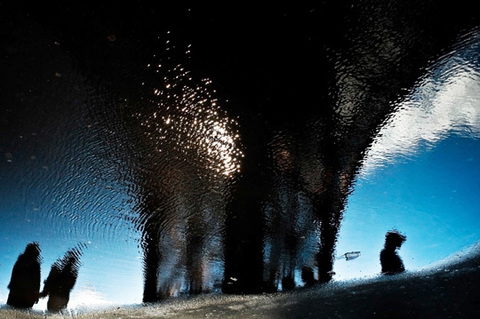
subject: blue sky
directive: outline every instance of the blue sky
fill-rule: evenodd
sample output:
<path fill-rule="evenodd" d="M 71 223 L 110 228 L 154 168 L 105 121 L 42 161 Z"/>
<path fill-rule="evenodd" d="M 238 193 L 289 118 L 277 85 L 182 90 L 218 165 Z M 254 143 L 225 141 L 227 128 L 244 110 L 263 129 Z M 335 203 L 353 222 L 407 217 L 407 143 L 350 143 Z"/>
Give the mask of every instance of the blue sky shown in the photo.
<path fill-rule="evenodd" d="M 338 260 L 335 265 L 336 279 L 341 280 L 376 275 L 380 273 L 379 253 L 383 246 L 385 233 L 394 227 L 408 236 L 399 253 L 403 259 L 407 270 L 418 270 L 476 244 L 480 239 L 478 229 L 480 225 L 480 133 L 480 41 L 477 32 L 473 32 L 455 51 L 446 55 L 433 64 L 425 76 L 420 78 L 407 97 L 397 105 L 397 112 L 385 123 L 368 152 L 353 192 L 349 199 L 340 231 L 336 254 L 340 255 L 347 251 L 358 250 L 362 252 L 360 257 L 352 261 Z"/>
<path fill-rule="evenodd" d="M 453 136 L 442 141 L 434 147 L 425 147 L 416 157 L 382 167 L 371 176 L 360 178 L 349 200 L 340 232 L 337 248 L 338 256 L 347 251 L 358 250 L 362 252 L 360 257 L 352 261 L 337 260 L 334 269 L 337 273 L 336 279 L 347 279 L 375 275 L 380 272 L 379 253 L 383 246 L 385 232 L 395 228 L 407 235 L 407 240 L 399 252 L 404 261 L 407 270 L 418 270 L 473 244 L 480 240 L 478 229 L 480 225 L 480 207 L 478 197 L 480 193 L 480 140 Z"/>

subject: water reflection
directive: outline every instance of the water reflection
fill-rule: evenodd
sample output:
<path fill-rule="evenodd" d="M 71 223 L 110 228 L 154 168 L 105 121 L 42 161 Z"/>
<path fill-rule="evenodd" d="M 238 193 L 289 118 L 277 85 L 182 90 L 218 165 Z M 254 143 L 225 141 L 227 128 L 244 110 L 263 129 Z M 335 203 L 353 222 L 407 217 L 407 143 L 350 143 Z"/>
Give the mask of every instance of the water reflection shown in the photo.
<path fill-rule="evenodd" d="M 29 243 L 26 247 L 24 253 L 21 254 L 16 261 L 12 271 L 11 278 L 8 288 L 10 292 L 8 296 L 7 304 L 15 308 L 31 308 L 34 304 L 38 302 L 40 285 L 40 249 L 37 243 Z"/>
<path fill-rule="evenodd" d="M 75 248 L 66 252 L 65 256 L 62 258 L 57 260 L 51 267 L 50 273 L 44 283 L 43 291 L 39 294 L 40 298 L 44 298 L 48 296 L 47 309 L 51 312 L 57 312 L 66 309 L 70 298 L 70 294 L 76 282 L 80 265 L 80 257 L 82 253 L 81 249 Z"/>
<path fill-rule="evenodd" d="M 385 242 L 384 249 L 380 253 L 381 272 L 386 275 L 391 275 L 400 273 L 406 271 L 402 260 L 398 254 L 397 251 L 402 245 L 406 239 L 406 236 L 402 235 L 398 231 L 394 230 L 395 231 L 389 231 L 385 236 Z"/>
<path fill-rule="evenodd" d="M 396 183 L 379 173 L 379 162 L 400 157 L 425 141 L 432 145 L 450 133 L 450 126 L 475 135 L 478 130 L 478 44 L 477 29 L 457 40 L 464 24 L 449 26 L 439 39 L 438 30 L 416 17 L 399 0 L 389 4 L 368 2 L 347 7 L 325 4 L 311 10 L 240 12 L 228 19 L 214 15 L 203 7 L 152 10 L 121 5 L 113 10 L 58 6 L 51 15 L 14 13 L 23 22 L 2 50 L 8 77 L 0 102 L 5 106 L 1 150 L 2 238 L 12 245 L 2 250 L 2 277 L 20 246 L 38 239 L 47 265 L 54 261 L 41 296 L 49 295 L 47 309 L 55 311 L 70 307 L 90 306 L 92 301 L 130 303 L 153 302 L 173 296 L 211 292 L 240 293 L 274 292 L 345 277 L 338 265 L 344 262 L 366 273 L 380 273 L 379 253 L 385 231 L 397 226 L 406 232 L 409 239 L 402 254 L 408 270 L 413 248 L 420 250 L 427 232 L 396 225 L 388 216 L 401 210 L 404 223 L 419 215 L 408 207 L 380 213 L 387 221 L 380 223 L 373 219 L 389 204 L 395 203 L 395 196 L 379 196 L 393 189 L 370 189 L 364 197 L 358 195 L 370 185 L 365 181 Z M 359 221 L 372 220 L 377 233 L 354 235 L 366 229 Z M 465 97 L 463 112 L 453 112 L 452 97 Z M 381 199 L 365 212 L 353 206 L 370 202 L 372 196 Z M 277 27 L 272 34 L 263 27 L 267 18 Z M 430 17 L 429 1 L 417 14 Z M 444 22 L 441 15 L 432 17 L 439 29 Z M 336 16 L 334 28 L 325 20 L 329 14 Z M 423 202 L 416 196 L 409 197 L 408 204 Z M 335 251 L 345 253 L 345 260 L 335 259 Z M 76 242 L 86 243 L 81 248 L 69 250 Z M 253 19 L 244 29 L 245 14 Z M 54 254 L 60 250 L 68 253 L 61 258 Z M 369 263 L 370 272 L 357 261 Z M 2 20 L 3 26 L 11 26 L 11 20 Z M 453 53 L 438 57 L 443 49 Z M 408 182 L 419 180 L 410 174 Z M 473 196 L 462 199 L 471 204 Z"/>
<path fill-rule="evenodd" d="M 479 187 L 475 181 L 479 174 L 478 159 L 478 141 L 480 100 L 478 95 L 479 75 L 479 45 L 478 30 L 474 29 L 463 36 L 451 51 L 442 56 L 429 67 L 427 73 L 418 80 L 407 96 L 396 104 L 397 110 L 381 129 L 368 151 L 346 211 L 338 245 L 338 250 L 362 249 L 362 258 L 352 264 L 338 262 L 335 268 L 338 280 L 378 274 L 378 266 L 369 264 L 377 255 L 382 246 L 382 232 L 393 227 L 402 228 L 410 239 L 402 250 L 408 270 L 417 270 L 469 246 L 480 239 L 477 233 L 478 218 L 475 197 Z"/>
<path fill-rule="evenodd" d="M 429 67 L 428 71 L 417 83 L 405 99 L 398 103 L 396 111 L 381 130 L 370 148 L 362 169 L 362 175 L 367 176 L 380 167 L 406 159 L 413 158 L 424 149 L 433 148 L 441 141 L 453 136 L 477 139 L 480 135 L 479 95 L 480 77 L 480 62 L 479 58 L 480 44 L 480 37 L 477 29 L 465 34 L 456 45 L 455 49 L 439 59 Z"/>

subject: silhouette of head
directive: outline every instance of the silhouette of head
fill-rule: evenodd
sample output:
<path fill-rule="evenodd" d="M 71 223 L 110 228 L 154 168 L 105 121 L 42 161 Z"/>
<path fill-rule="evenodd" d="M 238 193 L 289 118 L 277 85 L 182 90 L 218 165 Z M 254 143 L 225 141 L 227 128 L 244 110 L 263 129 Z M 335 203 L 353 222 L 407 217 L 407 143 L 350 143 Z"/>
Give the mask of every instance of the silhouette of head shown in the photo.
<path fill-rule="evenodd" d="M 34 257 L 38 257 L 40 254 L 41 249 L 40 248 L 38 243 L 37 242 L 33 242 L 28 244 L 27 243 L 24 254 L 30 256 Z"/>
<path fill-rule="evenodd" d="M 392 230 L 392 231 L 387 232 L 385 236 L 385 248 L 391 248 L 395 249 L 401 247 L 401 246 L 406 240 L 406 236 L 401 234 L 396 230 Z"/>

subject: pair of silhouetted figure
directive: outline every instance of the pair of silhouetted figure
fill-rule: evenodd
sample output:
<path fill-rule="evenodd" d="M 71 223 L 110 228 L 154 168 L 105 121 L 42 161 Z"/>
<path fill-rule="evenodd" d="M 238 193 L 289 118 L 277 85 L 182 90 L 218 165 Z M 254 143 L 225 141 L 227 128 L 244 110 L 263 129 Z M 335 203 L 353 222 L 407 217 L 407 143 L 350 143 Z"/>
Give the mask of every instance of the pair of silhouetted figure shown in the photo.
<path fill-rule="evenodd" d="M 400 273 L 405 271 L 404 265 L 400 257 L 396 252 L 401 246 L 406 239 L 406 236 L 402 235 L 397 230 L 387 232 L 385 238 L 385 242 L 384 249 L 381 251 L 380 256 L 381 265 L 382 269 L 382 273 L 388 275 Z"/>
<path fill-rule="evenodd" d="M 34 242 L 27 245 L 24 253 L 19 256 L 13 268 L 10 284 L 8 286 L 10 292 L 8 297 L 7 304 L 16 308 L 31 308 L 41 298 L 48 296 L 47 309 L 52 312 L 57 312 L 66 308 L 69 300 L 71 290 L 75 284 L 78 275 L 79 259 L 82 252 L 75 248 L 67 252 L 63 258 L 57 260 L 52 266 L 49 275 L 45 281 L 43 291 L 39 293 L 40 285 L 40 248 L 38 244 Z"/>

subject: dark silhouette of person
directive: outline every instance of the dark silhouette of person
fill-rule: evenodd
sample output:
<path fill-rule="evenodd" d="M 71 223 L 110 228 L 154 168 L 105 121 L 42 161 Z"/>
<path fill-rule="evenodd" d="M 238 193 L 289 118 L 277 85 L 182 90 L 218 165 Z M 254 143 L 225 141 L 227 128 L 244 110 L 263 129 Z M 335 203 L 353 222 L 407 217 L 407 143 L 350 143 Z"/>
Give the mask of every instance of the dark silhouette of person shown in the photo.
<path fill-rule="evenodd" d="M 58 312 L 66 309 L 70 297 L 70 293 L 74 286 L 78 277 L 79 259 L 81 252 L 77 249 L 73 249 L 68 251 L 62 259 L 58 259 L 51 267 L 50 273 L 45 281 L 43 290 L 40 294 L 40 297 L 44 297 L 49 296 L 47 307 L 48 311 L 53 312 Z"/>
<path fill-rule="evenodd" d="M 405 271 L 404 265 L 402 260 L 397 253 L 397 248 L 398 250 L 406 239 L 406 237 L 395 230 L 386 233 L 385 238 L 385 244 L 383 249 L 380 254 L 380 258 L 382 270 L 382 274 L 388 275 L 397 274 Z"/>
<path fill-rule="evenodd" d="M 7 301 L 7 305 L 17 308 L 21 308 L 25 309 L 33 307 L 34 304 L 38 302 L 40 285 L 40 248 L 37 242 L 32 242 L 27 245 L 23 254 L 20 254 L 13 268 L 10 282 L 8 286 L 9 290 L 10 290 Z"/>

